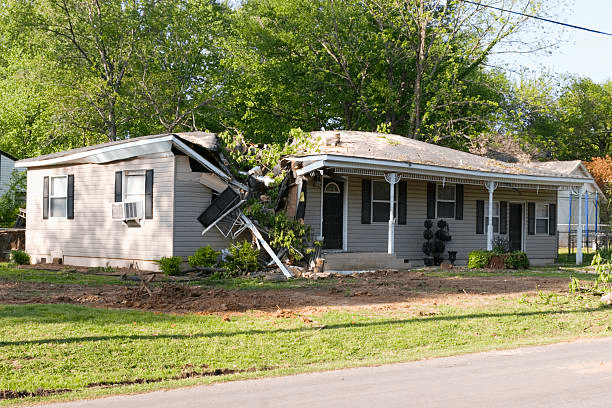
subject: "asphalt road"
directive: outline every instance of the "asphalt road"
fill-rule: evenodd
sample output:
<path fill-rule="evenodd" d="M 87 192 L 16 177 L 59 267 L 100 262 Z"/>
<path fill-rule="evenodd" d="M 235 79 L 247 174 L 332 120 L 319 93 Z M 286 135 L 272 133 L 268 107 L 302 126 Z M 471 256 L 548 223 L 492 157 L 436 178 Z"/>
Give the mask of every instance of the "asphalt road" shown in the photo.
<path fill-rule="evenodd" d="M 612 407 L 612 338 L 598 340 L 583 340 L 575 342 L 420 361 L 415 362 L 267 379 L 233 382 L 145 394 L 50 405 L 48 407 L 111 407 L 115 408 L 138 407 L 154 408 L 159 407 L 284 407 L 450 407 L 454 408 L 471 407 L 536 407 L 540 408 L 583 407 Z"/>

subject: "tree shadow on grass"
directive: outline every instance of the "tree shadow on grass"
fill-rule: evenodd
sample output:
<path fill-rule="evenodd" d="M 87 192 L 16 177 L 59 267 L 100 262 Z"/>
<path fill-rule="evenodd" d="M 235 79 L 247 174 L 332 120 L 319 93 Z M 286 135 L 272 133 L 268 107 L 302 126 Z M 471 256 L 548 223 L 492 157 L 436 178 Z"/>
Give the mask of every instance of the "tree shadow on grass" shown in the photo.
<path fill-rule="evenodd" d="M 514 317 L 524 317 L 554 315 L 566 315 L 584 313 L 584 309 L 578 310 L 561 310 L 496 313 L 474 313 L 462 315 L 443 315 L 425 316 L 406 319 L 399 319 L 365 322 L 354 322 L 331 324 L 320 326 L 293 328 L 281 328 L 270 330 L 261 330 L 257 329 L 241 331 L 219 331 L 187 335 L 183 334 L 132 335 L 90 336 L 11 341 L 0 341 L 0 347 L 23 345 L 50 344 L 62 344 L 86 342 L 125 340 L 137 341 L 146 340 L 175 339 L 187 339 L 228 337 L 248 335 L 303 333 L 315 332 L 323 329 L 327 331 L 334 330 L 387 326 L 394 326 L 421 322 L 437 322 L 476 319 Z M 588 312 L 600 311 L 610 309 L 605 305 L 601 305 L 596 308 L 589 308 Z M 101 314 L 107 311 L 100 311 Z M 62 321 L 69 321 L 68 318 Z M 155 317 L 164 318 L 156 315 Z M 44 320 L 49 319 L 45 316 Z"/>

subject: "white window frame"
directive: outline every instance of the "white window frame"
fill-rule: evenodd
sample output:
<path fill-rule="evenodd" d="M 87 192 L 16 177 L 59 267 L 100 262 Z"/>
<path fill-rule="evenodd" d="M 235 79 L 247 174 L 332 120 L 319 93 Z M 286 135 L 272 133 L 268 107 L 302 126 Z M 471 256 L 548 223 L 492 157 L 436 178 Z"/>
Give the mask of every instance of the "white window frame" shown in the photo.
<path fill-rule="evenodd" d="M 445 184 L 444 186 L 441 184 L 436 184 L 436 201 L 435 205 L 436 209 L 436 218 L 451 219 L 455 219 L 457 210 L 456 195 L 456 184 Z M 439 211 L 438 204 L 442 202 L 447 203 L 453 202 L 453 212 L 452 216 L 440 216 Z M 444 199 L 440 199 L 440 194 L 441 188 L 450 188 L 452 187 L 454 194 L 453 193 L 454 198 L 452 200 Z"/>
<path fill-rule="evenodd" d="M 493 234 L 500 234 L 500 201 L 494 201 L 493 204 Z M 485 229 L 485 234 L 489 233 L 488 232 L 489 220 L 489 202 L 485 201 L 484 209 Z"/>
<path fill-rule="evenodd" d="M 62 219 L 66 219 L 68 214 L 67 210 L 68 208 L 68 175 L 62 175 L 60 176 L 49 176 L 49 196 L 48 209 L 49 218 Z M 53 215 L 53 204 L 52 206 L 53 200 L 64 199 L 64 216 L 59 216 Z M 65 195 L 55 195 L 53 186 L 56 179 L 65 179 Z"/>
<path fill-rule="evenodd" d="M 535 234 L 538 235 L 548 235 L 549 233 L 549 213 L 550 209 L 549 204 L 539 203 L 535 203 Z M 538 220 L 545 220 L 546 230 L 547 231 L 543 232 L 538 231 Z M 539 211 L 538 210 L 542 208 L 546 208 L 546 217 L 539 217 L 538 215 Z"/>
<path fill-rule="evenodd" d="M 374 199 L 374 183 L 383 183 L 390 187 L 390 184 L 384 180 L 371 180 L 371 219 L 373 224 L 380 224 L 389 222 L 389 216 L 388 218 L 389 211 L 386 212 L 386 219 L 383 221 L 375 221 L 374 216 L 374 203 L 383 203 L 390 204 L 390 188 L 389 193 L 386 200 L 382 199 Z M 398 193 L 397 182 L 394 186 L 395 190 L 394 199 L 394 217 L 397 218 L 398 204 Z"/>

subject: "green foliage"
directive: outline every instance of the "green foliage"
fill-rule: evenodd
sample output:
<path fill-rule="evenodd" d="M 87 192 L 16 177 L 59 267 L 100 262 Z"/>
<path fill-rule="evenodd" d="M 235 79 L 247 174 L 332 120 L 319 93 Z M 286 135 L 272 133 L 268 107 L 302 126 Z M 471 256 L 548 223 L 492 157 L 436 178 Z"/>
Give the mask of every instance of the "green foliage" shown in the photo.
<path fill-rule="evenodd" d="M 508 253 L 510 249 L 510 245 L 508 240 L 500 236 L 496 236 L 493 242 L 493 253 L 498 254 L 496 255 L 504 254 Z"/>
<path fill-rule="evenodd" d="M 527 256 L 525 252 L 519 251 L 512 251 L 514 252 L 507 253 L 503 255 L 504 260 L 504 264 L 507 268 L 514 269 L 525 269 L 529 267 L 529 261 Z"/>
<path fill-rule="evenodd" d="M 0 198 L 0 226 L 5 227 L 12 227 L 14 224 L 20 208 L 25 208 L 26 202 L 25 198 L 26 190 L 27 173 L 23 171 L 14 170 L 11 175 L 7 188 L 7 192 Z"/>
<path fill-rule="evenodd" d="M 26 265 L 30 264 L 31 259 L 29 254 L 27 252 L 20 250 L 13 250 L 12 249 L 10 259 L 11 257 L 11 261 L 19 265 Z"/>
<path fill-rule="evenodd" d="M 486 267 L 489 263 L 492 253 L 488 251 L 484 250 L 472 250 L 468 255 L 468 268 L 477 269 L 481 269 Z"/>
<path fill-rule="evenodd" d="M 188 257 L 188 262 L 191 267 L 211 267 L 215 265 L 220 254 L 220 252 L 216 251 L 210 246 L 198 248 L 193 255 Z"/>
<path fill-rule="evenodd" d="M 175 276 L 180 274 L 180 265 L 183 259 L 179 256 L 173 256 L 171 257 L 162 257 L 161 259 L 154 261 L 159 267 L 162 272 L 166 275 L 171 276 Z"/>
<path fill-rule="evenodd" d="M 259 250 L 255 248 L 247 241 L 244 241 L 240 244 L 231 245 L 229 249 L 231 251 L 227 261 L 224 265 L 228 276 L 233 277 L 241 275 L 258 270 L 259 267 L 258 262 L 258 258 Z"/>
<path fill-rule="evenodd" d="M 275 249 L 285 248 L 294 259 L 301 260 L 306 249 L 306 245 L 310 237 L 310 227 L 298 221 L 292 219 L 282 212 L 275 214 L 271 211 L 266 211 L 262 203 L 258 202 L 253 202 L 248 205 L 245 210 L 245 215 L 251 217 L 268 228 L 269 243 Z"/>

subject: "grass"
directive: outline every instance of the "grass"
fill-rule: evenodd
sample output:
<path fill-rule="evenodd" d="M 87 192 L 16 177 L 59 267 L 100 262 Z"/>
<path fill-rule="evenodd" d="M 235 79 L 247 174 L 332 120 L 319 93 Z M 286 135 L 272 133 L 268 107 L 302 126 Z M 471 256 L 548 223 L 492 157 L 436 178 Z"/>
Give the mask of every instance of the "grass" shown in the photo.
<path fill-rule="evenodd" d="M 416 305 L 410 309 L 390 311 L 336 311 L 308 317 L 312 322 L 298 318 L 283 319 L 247 312 L 228 321 L 217 315 L 169 315 L 127 310 L 103 310 L 71 305 L 25 305 L 0 307 L 0 391 L 72 390 L 43 400 L 74 399 L 114 393 L 133 392 L 239 378 L 247 378 L 412 360 L 525 345 L 548 343 L 575 338 L 612 335 L 611 310 L 600 305 L 594 297 L 565 296 L 552 293 L 541 293 L 518 298 L 499 298 L 484 306 Z M 0 406 L 15 403 L 15 399 L 0 401 Z M 36 397 L 20 400 L 26 403 L 42 400 Z M 230 375 L 213 376 L 215 369 Z"/>
<path fill-rule="evenodd" d="M 92 285 L 96 286 L 105 284 L 116 285 L 132 284 L 135 282 L 122 281 L 119 276 L 113 276 L 91 273 L 80 273 L 68 268 L 58 271 L 50 271 L 44 270 L 15 268 L 3 263 L 0 267 L 0 281 L 39 283 L 58 284 Z"/>

